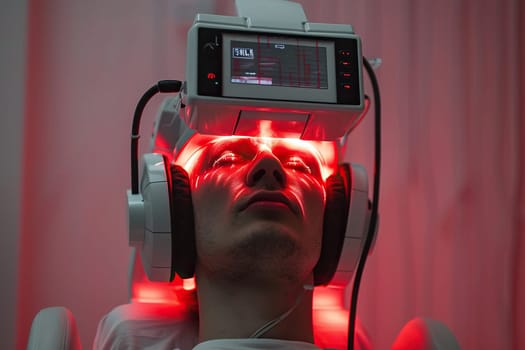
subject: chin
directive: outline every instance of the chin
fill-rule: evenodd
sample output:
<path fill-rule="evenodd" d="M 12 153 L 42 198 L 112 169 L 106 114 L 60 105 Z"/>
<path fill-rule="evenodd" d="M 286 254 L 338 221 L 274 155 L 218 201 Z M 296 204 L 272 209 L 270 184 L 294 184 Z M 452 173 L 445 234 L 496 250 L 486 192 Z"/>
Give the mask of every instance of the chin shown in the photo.
<path fill-rule="evenodd" d="M 243 233 L 230 248 L 230 255 L 235 261 L 237 266 L 241 267 L 245 271 L 249 271 L 250 277 L 255 278 L 283 279 L 288 281 L 298 279 L 303 279 L 313 268 L 317 259 L 314 257 L 308 257 L 307 251 L 304 246 L 305 241 L 301 242 L 297 233 L 282 225 L 278 225 L 274 223 L 266 223 L 252 227 Z"/>
<path fill-rule="evenodd" d="M 246 229 L 239 232 L 238 241 L 238 245 L 253 254 L 260 255 L 278 256 L 285 257 L 292 254 L 300 249 L 298 237 L 299 239 L 300 233 L 286 225 L 272 221 L 260 221 L 246 227 Z"/>

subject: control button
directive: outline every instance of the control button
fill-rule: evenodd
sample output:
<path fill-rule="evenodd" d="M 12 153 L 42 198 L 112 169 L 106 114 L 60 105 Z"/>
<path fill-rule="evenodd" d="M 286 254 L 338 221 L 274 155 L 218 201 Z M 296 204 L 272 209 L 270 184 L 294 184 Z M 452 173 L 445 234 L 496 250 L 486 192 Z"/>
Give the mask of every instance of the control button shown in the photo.
<path fill-rule="evenodd" d="M 220 85 L 219 81 L 215 72 L 208 72 L 207 75 L 208 82 L 213 86 L 218 86 Z"/>
<path fill-rule="evenodd" d="M 350 65 L 350 61 L 348 60 L 342 60 L 338 63 L 341 65 L 346 67 Z"/>
<path fill-rule="evenodd" d="M 340 72 L 339 74 L 341 75 L 339 76 L 345 79 L 350 79 L 352 76 L 350 72 Z"/>
<path fill-rule="evenodd" d="M 350 50 L 346 50 L 342 49 L 338 51 L 339 55 L 343 57 L 349 57 L 351 56 L 351 52 Z"/>
<path fill-rule="evenodd" d="M 346 90 L 351 90 L 351 85 L 347 83 L 343 83 L 342 85 L 341 83 L 341 87 Z"/>

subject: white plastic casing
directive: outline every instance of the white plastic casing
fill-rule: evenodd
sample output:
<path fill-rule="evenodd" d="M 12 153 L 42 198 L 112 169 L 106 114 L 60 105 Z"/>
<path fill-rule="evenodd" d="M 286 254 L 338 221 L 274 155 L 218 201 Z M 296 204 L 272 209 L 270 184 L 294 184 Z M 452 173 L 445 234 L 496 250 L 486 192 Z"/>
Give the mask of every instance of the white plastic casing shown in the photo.
<path fill-rule="evenodd" d="M 203 134 L 227 135 L 241 135 L 236 126 L 243 124 L 245 118 L 249 119 L 258 114 L 257 118 L 263 120 L 292 122 L 285 125 L 294 124 L 294 131 L 300 139 L 313 140 L 335 140 L 356 126 L 365 107 L 362 83 L 362 71 L 360 38 L 354 33 L 350 25 L 314 23 L 308 22 L 300 5 L 289 1 L 277 1 L 237 0 L 238 17 L 203 14 L 197 14 L 195 21 L 188 33 L 186 80 L 184 95 L 185 108 L 181 112 L 181 116 L 190 127 Z M 277 93 L 280 97 L 262 99 L 255 93 L 240 98 L 235 96 L 213 96 L 198 94 L 199 68 L 199 53 L 206 44 L 199 43 L 199 30 L 203 28 L 252 35 L 279 35 L 316 40 L 337 39 L 349 39 L 357 41 L 356 57 L 352 57 L 358 66 L 356 73 L 358 77 L 352 89 L 357 89 L 359 97 L 357 104 L 319 103 L 312 103 L 312 97 L 303 97 L 303 101 L 295 100 L 301 96 L 315 96 L 315 91 L 307 92 L 306 88 L 290 88 L 288 94 Z M 275 86 L 267 87 L 248 84 L 240 90 L 261 89 L 280 91 L 281 87 Z M 219 84 L 223 84 L 223 88 L 230 84 L 225 73 Z M 341 85 L 340 81 L 335 81 L 338 74 L 334 73 L 334 87 Z M 221 70 L 227 71 L 224 61 Z M 335 53 L 331 53 L 334 58 L 332 64 L 340 58 L 335 59 Z M 245 117 L 248 111 L 251 117 Z"/>
<path fill-rule="evenodd" d="M 332 286 L 346 287 L 351 279 L 361 253 L 368 230 L 369 219 L 370 215 L 368 191 L 368 177 L 365 168 L 358 164 L 351 164 L 351 186 L 352 184 L 347 225 L 342 252 L 336 272 L 330 284 Z"/>
<path fill-rule="evenodd" d="M 130 246 L 140 246 L 144 241 L 144 205 L 143 198 L 141 194 L 132 194 L 130 189 L 127 191 L 128 215 L 128 221 L 129 243 Z"/>
<path fill-rule="evenodd" d="M 141 194 L 132 194 L 128 190 L 129 244 L 136 247 L 140 250 L 142 263 L 147 276 L 152 281 L 169 281 L 171 272 L 171 222 L 168 181 L 162 155 L 150 153 L 143 156 L 144 169 L 141 181 Z"/>

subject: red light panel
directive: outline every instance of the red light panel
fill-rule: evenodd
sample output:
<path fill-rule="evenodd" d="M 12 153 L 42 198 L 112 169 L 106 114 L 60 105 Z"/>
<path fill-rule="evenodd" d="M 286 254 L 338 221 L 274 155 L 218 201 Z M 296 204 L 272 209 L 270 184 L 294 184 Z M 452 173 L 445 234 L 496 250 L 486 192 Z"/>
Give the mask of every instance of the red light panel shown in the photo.
<path fill-rule="evenodd" d="M 300 138 L 303 132 L 305 123 L 303 121 L 289 120 L 271 120 L 249 119 L 240 119 L 235 131 L 236 134 L 255 137 L 259 136 L 279 138 L 292 138 L 296 139 Z"/>

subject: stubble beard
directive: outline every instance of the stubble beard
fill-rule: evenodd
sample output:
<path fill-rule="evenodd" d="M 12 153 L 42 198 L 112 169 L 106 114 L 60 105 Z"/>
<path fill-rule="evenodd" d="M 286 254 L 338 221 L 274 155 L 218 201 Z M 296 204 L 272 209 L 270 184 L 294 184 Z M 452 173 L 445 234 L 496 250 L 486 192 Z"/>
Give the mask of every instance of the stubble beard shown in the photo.
<path fill-rule="evenodd" d="M 312 269 L 307 258 L 305 257 L 296 239 L 288 232 L 284 232 L 282 228 L 271 224 L 263 225 L 253 232 L 245 235 L 234 244 L 230 245 L 220 254 L 204 264 L 209 277 L 231 283 L 266 287 L 270 284 L 276 286 L 302 283 Z"/>

